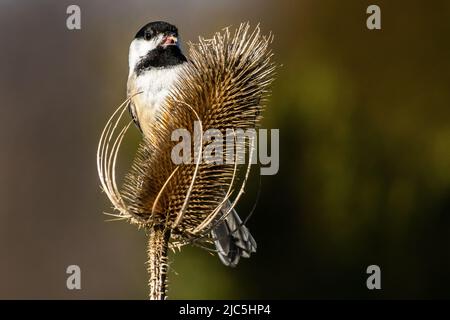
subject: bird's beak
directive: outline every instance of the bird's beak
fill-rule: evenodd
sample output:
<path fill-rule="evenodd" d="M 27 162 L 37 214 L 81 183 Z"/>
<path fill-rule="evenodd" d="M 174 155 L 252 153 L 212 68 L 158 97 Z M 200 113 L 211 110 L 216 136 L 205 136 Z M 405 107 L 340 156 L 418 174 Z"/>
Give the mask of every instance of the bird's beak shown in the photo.
<path fill-rule="evenodd" d="M 168 35 L 170 36 L 165 36 L 162 41 L 162 45 L 165 46 L 173 45 L 177 45 L 177 41 L 178 41 L 177 37 L 173 36 L 174 35 Z"/>

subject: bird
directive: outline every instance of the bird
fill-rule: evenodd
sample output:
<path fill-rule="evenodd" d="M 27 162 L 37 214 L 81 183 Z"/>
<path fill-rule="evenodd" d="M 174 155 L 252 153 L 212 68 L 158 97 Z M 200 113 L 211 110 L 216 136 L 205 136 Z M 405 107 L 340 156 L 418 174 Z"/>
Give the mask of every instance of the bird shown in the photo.
<path fill-rule="evenodd" d="M 129 107 L 129 111 L 135 124 L 144 137 L 150 137 L 158 114 L 182 71 L 190 62 L 180 48 L 178 29 L 172 24 L 162 21 L 155 21 L 144 25 L 136 34 L 130 45 L 129 52 L 129 72 L 127 84 L 127 96 L 132 98 Z M 225 266 L 236 267 L 241 257 L 249 258 L 252 253 L 256 252 L 257 243 L 228 199 L 219 215 L 213 222 L 214 226 L 211 231 L 211 236 L 214 242 L 218 256 Z"/>

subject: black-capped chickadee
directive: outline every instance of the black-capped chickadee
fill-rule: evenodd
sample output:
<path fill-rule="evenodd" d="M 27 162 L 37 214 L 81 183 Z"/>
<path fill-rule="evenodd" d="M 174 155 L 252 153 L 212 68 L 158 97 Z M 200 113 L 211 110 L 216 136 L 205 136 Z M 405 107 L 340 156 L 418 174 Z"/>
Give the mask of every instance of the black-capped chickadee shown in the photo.
<path fill-rule="evenodd" d="M 130 106 L 130 111 L 136 124 L 145 136 L 149 130 L 152 130 L 152 125 L 155 115 L 163 102 L 166 98 L 181 69 L 188 62 L 180 48 L 178 42 L 178 32 L 177 28 L 169 23 L 159 21 L 150 23 L 140 29 L 131 43 L 129 53 L 129 74 L 127 86 L 127 90 L 128 96 L 141 91 L 142 93 L 134 97 Z"/>
<path fill-rule="evenodd" d="M 178 31 L 176 27 L 166 22 L 159 21 L 149 23 L 140 29 L 131 43 L 129 53 L 129 73 L 127 87 L 127 95 L 131 96 L 138 92 L 142 92 L 133 98 L 129 108 L 134 121 L 144 136 L 150 132 L 154 123 L 156 114 L 169 93 L 181 70 L 189 62 L 180 49 L 178 41 Z M 256 242 L 234 209 L 213 229 L 212 234 L 221 261 L 228 266 L 236 266 L 239 261 L 240 257 L 249 257 L 251 253 L 256 251 Z M 229 203 L 222 210 L 223 215 L 229 210 Z"/>

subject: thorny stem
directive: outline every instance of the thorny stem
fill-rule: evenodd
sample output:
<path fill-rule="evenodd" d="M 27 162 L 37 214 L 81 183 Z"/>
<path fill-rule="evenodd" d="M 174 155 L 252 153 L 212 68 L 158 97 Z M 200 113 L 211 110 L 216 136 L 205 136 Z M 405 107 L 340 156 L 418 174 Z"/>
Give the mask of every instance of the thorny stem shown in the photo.
<path fill-rule="evenodd" d="M 162 226 L 154 226 L 150 231 L 148 246 L 148 262 L 149 284 L 150 292 L 149 296 L 150 300 L 166 300 L 167 282 L 168 260 L 168 245 L 170 237 L 170 229 L 166 229 Z"/>

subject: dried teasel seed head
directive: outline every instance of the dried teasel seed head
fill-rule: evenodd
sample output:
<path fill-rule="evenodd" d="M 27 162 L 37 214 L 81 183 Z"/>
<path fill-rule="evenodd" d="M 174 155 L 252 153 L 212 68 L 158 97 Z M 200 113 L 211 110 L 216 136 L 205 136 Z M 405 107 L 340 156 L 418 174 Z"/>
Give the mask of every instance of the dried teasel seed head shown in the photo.
<path fill-rule="evenodd" d="M 219 129 L 225 138 L 228 129 L 251 129 L 257 127 L 274 77 L 275 66 L 272 60 L 272 53 L 269 47 L 273 37 L 262 35 L 259 26 L 251 31 L 248 23 L 243 23 L 233 32 L 228 28 L 214 35 L 212 39 L 200 38 L 198 44 L 189 43 L 189 50 L 190 63 L 183 69 L 175 86 L 166 102 L 156 117 L 152 131 L 141 143 L 131 169 L 126 176 L 122 192 L 116 187 L 114 167 L 119 147 L 128 126 L 117 134 L 118 123 L 126 105 L 132 97 L 121 107 L 108 123 L 99 146 L 98 166 L 103 188 L 115 207 L 120 211 L 119 218 L 126 218 L 143 227 L 163 226 L 171 230 L 171 240 L 173 248 L 201 237 L 209 232 L 220 211 L 231 201 L 230 211 L 241 195 L 248 176 L 249 164 L 213 164 L 205 163 L 198 157 L 188 164 L 174 164 L 171 158 L 172 149 L 179 141 L 171 141 L 172 131 L 182 128 L 187 129 L 193 140 L 197 139 L 197 149 L 191 152 L 203 153 L 206 142 L 200 137 L 195 135 L 195 126 L 199 126 L 202 132 L 211 129 Z M 224 156 L 236 156 L 237 151 L 225 149 Z M 247 154 L 252 152 L 251 139 L 247 141 Z"/>

